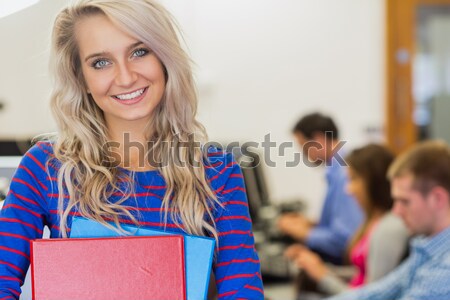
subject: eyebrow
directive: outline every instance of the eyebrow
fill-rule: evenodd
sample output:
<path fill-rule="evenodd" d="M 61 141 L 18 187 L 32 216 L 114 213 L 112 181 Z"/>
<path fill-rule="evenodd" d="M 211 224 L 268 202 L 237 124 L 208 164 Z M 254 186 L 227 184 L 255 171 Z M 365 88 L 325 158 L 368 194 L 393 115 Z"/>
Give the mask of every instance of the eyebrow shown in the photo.
<path fill-rule="evenodd" d="M 96 53 L 89 55 L 85 58 L 85 62 L 86 62 L 90 59 L 95 58 L 93 57 L 105 56 L 109 54 L 109 52 L 98 52 L 100 53 Z M 129 51 L 134 48 L 138 46 L 145 44 L 139 40 L 138 42 L 134 43 L 127 48 L 127 51 Z"/>

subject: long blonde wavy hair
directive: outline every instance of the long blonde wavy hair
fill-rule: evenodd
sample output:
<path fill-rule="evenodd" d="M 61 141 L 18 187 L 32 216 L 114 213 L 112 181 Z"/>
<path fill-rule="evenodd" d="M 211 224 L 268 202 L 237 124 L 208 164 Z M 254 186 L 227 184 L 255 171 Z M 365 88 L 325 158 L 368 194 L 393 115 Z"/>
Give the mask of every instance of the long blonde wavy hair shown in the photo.
<path fill-rule="evenodd" d="M 67 220 L 69 213 L 76 208 L 81 215 L 98 221 L 108 226 L 107 220 L 111 220 L 120 228 L 120 217 L 127 216 L 138 225 L 138 220 L 123 203 L 129 198 L 133 190 L 134 172 L 125 172 L 110 163 L 111 154 L 106 146 L 108 142 L 108 132 L 102 112 L 87 92 L 81 70 L 81 65 L 74 33 L 77 22 L 93 15 L 103 14 L 114 24 L 143 43 L 151 49 L 163 64 L 166 74 L 166 86 L 164 94 L 148 126 L 148 140 L 152 142 L 149 150 L 157 162 L 167 162 L 167 164 L 158 168 L 165 181 L 167 188 L 161 205 L 165 210 L 164 221 L 167 225 L 169 211 L 173 221 L 187 233 L 198 235 L 211 235 L 218 239 L 213 216 L 213 210 L 219 202 L 208 181 L 203 163 L 196 166 L 191 163 L 181 166 L 174 161 L 192 162 L 205 162 L 207 154 L 199 147 L 179 147 L 167 142 L 177 140 L 193 142 L 191 137 L 194 132 L 199 141 L 206 141 L 206 130 L 195 118 L 197 107 L 197 96 L 191 69 L 191 61 L 181 46 L 177 35 L 176 24 L 166 9 L 152 0 L 77 0 L 60 12 L 54 23 L 50 61 L 51 70 L 54 77 L 54 86 L 51 98 L 51 107 L 60 132 L 54 138 L 54 153 L 60 167 L 57 178 L 59 193 L 59 205 L 60 229 L 63 237 L 67 237 Z M 110 196 L 119 190 L 124 196 L 116 202 L 110 201 Z M 69 199 L 64 199 L 64 191 L 69 194 Z"/>

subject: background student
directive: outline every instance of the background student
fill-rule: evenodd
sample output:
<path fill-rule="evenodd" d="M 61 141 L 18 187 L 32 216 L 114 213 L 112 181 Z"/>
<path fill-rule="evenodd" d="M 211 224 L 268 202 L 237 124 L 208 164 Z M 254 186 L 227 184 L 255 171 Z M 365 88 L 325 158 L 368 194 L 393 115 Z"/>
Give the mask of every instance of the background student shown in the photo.
<path fill-rule="evenodd" d="M 393 203 L 390 193 L 390 184 L 387 178 L 387 170 L 393 160 L 393 156 L 389 150 L 380 145 L 371 144 L 352 151 L 346 158 L 348 166 L 349 181 L 347 187 L 348 192 L 356 199 L 363 210 L 366 218 L 364 222 L 353 237 L 348 250 L 348 259 L 351 264 L 356 267 L 356 272 L 349 283 L 345 281 L 337 275 L 321 260 L 319 256 L 306 248 L 298 245 L 288 249 L 286 254 L 299 267 L 318 283 L 318 289 L 327 294 L 337 294 L 349 288 L 358 287 L 382 277 L 394 269 L 399 263 L 405 252 L 409 234 L 401 220 L 390 212 Z"/>
<path fill-rule="evenodd" d="M 395 201 L 393 210 L 395 214 L 399 215 L 413 234 L 417 235 L 411 242 L 409 258 L 393 271 L 381 279 L 360 289 L 330 298 L 328 300 L 392 300 L 445 300 L 450 299 L 450 148 L 446 143 L 437 141 L 429 141 L 417 145 L 396 159 L 388 172 L 392 187 L 392 195 Z"/>
<path fill-rule="evenodd" d="M 348 194 L 345 190 L 348 180 L 343 159 L 343 153 L 340 142 L 338 128 L 330 117 L 317 113 L 312 113 L 301 118 L 294 128 L 293 133 L 308 161 L 316 165 L 324 165 L 327 185 L 327 189 L 322 211 L 319 222 L 316 224 L 300 213 L 289 213 L 281 216 L 278 223 L 280 231 L 305 244 L 312 250 L 320 255 L 326 261 L 341 265 L 350 239 L 363 221 L 363 213 L 353 197 Z"/>

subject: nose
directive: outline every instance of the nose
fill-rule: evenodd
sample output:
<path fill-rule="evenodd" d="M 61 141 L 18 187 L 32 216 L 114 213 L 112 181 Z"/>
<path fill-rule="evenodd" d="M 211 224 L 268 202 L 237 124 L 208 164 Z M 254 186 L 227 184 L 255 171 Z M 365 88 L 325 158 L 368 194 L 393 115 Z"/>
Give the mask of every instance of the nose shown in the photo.
<path fill-rule="evenodd" d="M 137 79 L 137 73 L 133 69 L 131 64 L 127 62 L 126 62 L 119 64 L 118 62 L 117 66 L 118 65 L 116 76 L 116 80 L 115 80 L 117 85 L 125 87 L 129 87 L 132 86 Z"/>

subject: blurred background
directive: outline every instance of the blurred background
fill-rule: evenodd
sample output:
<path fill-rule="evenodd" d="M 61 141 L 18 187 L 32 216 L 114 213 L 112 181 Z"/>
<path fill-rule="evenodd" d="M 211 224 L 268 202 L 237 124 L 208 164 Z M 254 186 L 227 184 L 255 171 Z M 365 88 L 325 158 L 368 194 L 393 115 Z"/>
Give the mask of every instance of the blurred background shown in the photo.
<path fill-rule="evenodd" d="M 263 164 L 257 174 L 246 176 L 259 217 L 272 218 L 271 212 L 260 211 L 261 207 L 289 203 L 301 203 L 307 215 L 314 219 L 318 219 L 325 190 L 322 170 L 305 166 L 285 167 L 299 150 L 290 131 L 301 116 L 314 111 L 320 111 L 331 116 L 336 120 L 348 149 L 372 142 L 386 143 L 396 154 L 421 139 L 442 138 L 450 142 L 450 38 L 450 0 L 162 0 L 163 4 L 172 12 L 182 30 L 187 50 L 193 59 L 200 100 L 198 117 L 208 130 L 210 140 L 226 145 L 232 142 L 244 143 L 250 141 L 258 143 L 260 147 L 269 134 L 275 145 L 268 153 L 275 166 Z M 57 131 L 48 106 L 51 84 L 48 71 L 50 31 L 56 13 L 70 1 L 64 0 L 0 0 L 0 9 L 0 177 L 9 177 L 21 154 L 29 147 L 29 140 L 39 134 Z M 276 289 L 271 299 L 285 299 L 288 289 Z M 284 278 L 288 271 L 283 270 L 278 273 L 267 271 L 267 282 L 274 277 Z M 277 148 L 284 142 L 291 142 L 293 146 L 286 149 L 282 156 Z M 2 179 L 0 189 L 6 189 Z M 13 5 L 20 9 L 13 13 Z"/>

